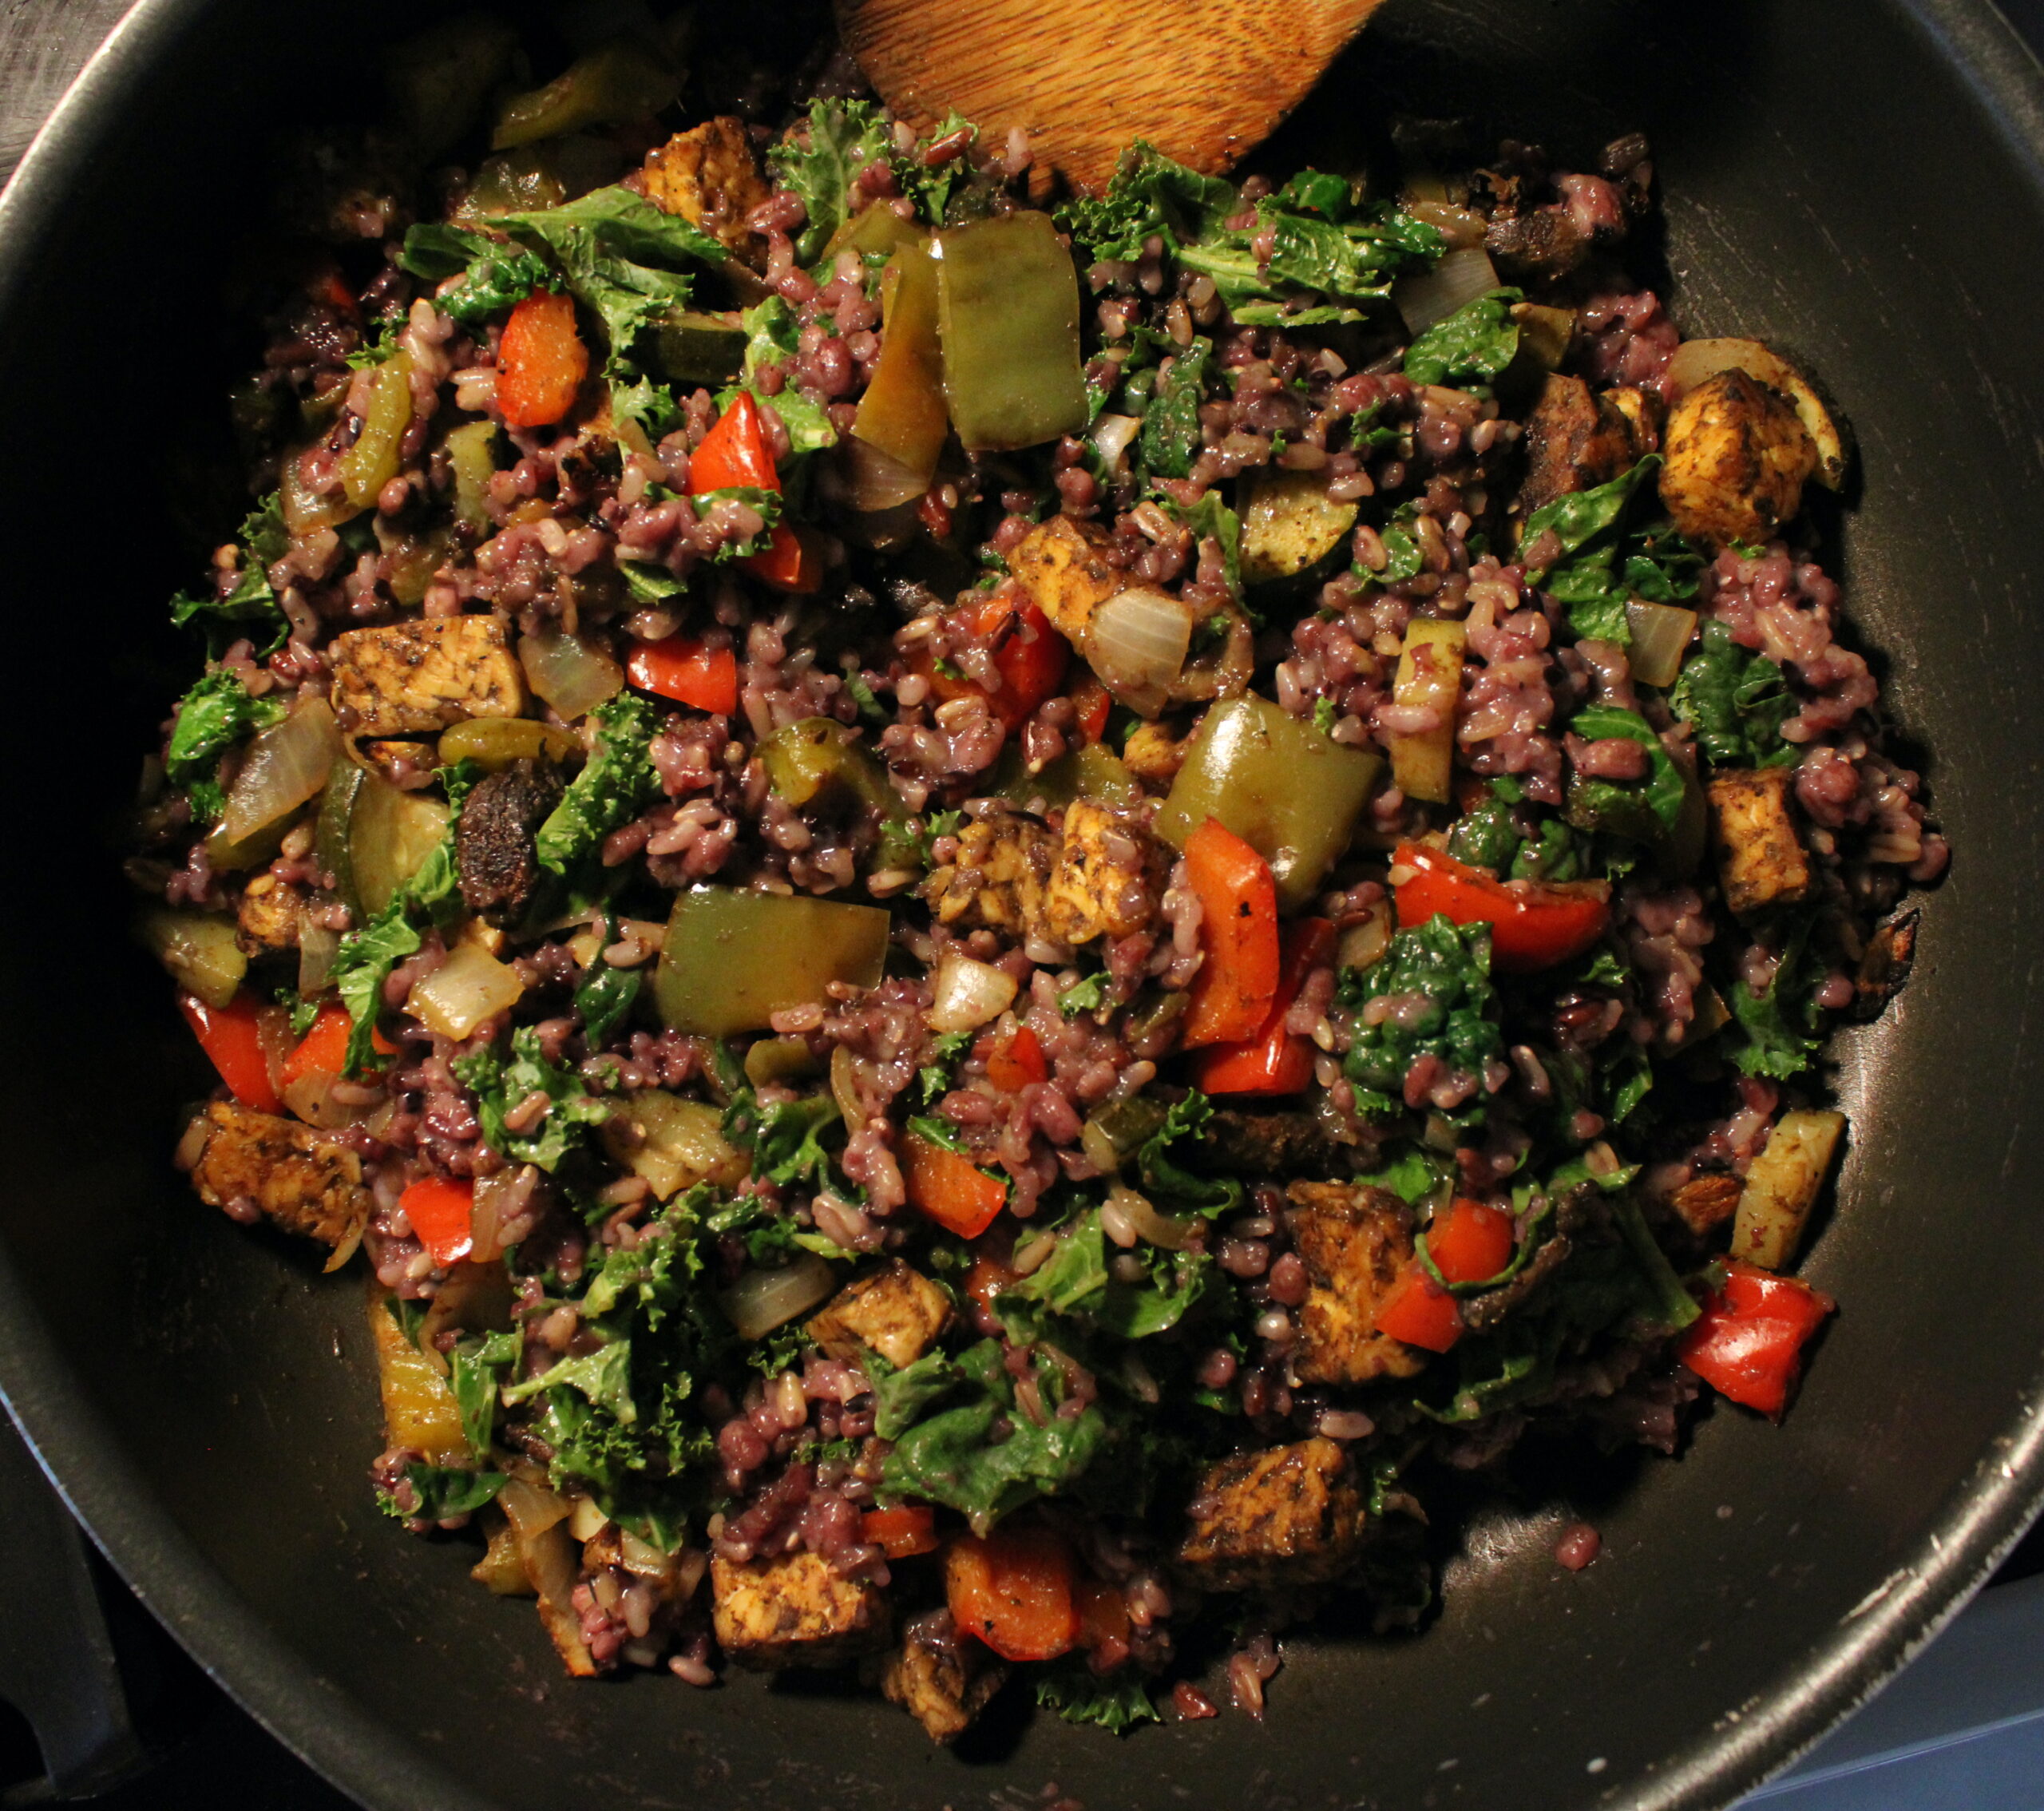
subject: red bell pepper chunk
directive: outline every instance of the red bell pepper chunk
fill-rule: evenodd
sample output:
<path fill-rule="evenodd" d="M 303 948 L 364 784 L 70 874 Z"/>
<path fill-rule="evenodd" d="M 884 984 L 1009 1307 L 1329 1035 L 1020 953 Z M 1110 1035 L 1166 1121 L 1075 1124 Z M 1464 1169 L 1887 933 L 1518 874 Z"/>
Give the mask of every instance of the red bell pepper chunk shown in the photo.
<path fill-rule="evenodd" d="M 1501 970 L 1530 972 L 1559 964 L 1586 951 L 1602 936 L 1609 919 L 1608 886 L 1605 882 L 1545 884 L 1523 882 L 1504 883 L 1436 850 L 1407 842 L 1396 847 L 1393 865 L 1414 871 L 1395 891 L 1400 927 L 1412 929 L 1442 913 L 1460 926 L 1481 922 L 1492 926 L 1492 960 Z"/>
<path fill-rule="evenodd" d="M 861 1532 L 863 1543 L 880 1546 L 889 1559 L 897 1559 L 935 1551 L 939 1544 L 935 1532 L 935 1512 L 929 1507 L 906 1504 L 866 1510 L 862 1517 Z"/>
<path fill-rule="evenodd" d="M 1736 1259 L 1726 1262 L 1725 1288 L 1712 1298 L 1675 1349 L 1682 1362 L 1729 1400 L 1778 1419 L 1800 1371 L 1801 1348 L 1836 1307 L 1835 1301 L 1796 1278 L 1781 1276 Z"/>
<path fill-rule="evenodd" d="M 1438 1353 L 1448 1352 L 1461 1337 L 1464 1327 L 1455 1298 L 1414 1263 L 1394 1285 L 1375 1316 L 1376 1330 L 1404 1343 Z"/>
<path fill-rule="evenodd" d="M 961 1536 L 945 1551 L 947 1601 L 959 1632 L 975 1636 L 1004 1658 L 1016 1661 L 1049 1659 L 1069 1651 L 1079 1639 L 1080 1620 L 1076 1596 L 1077 1567 L 1070 1548 L 1059 1536 L 1047 1528 L 1002 1524 L 983 1538 Z"/>
<path fill-rule="evenodd" d="M 998 690 L 989 695 L 972 679 L 941 672 L 925 654 L 917 664 L 941 702 L 970 696 L 985 698 L 990 713 L 1012 731 L 1023 723 L 1061 687 L 1069 664 L 1071 648 L 1034 602 L 996 592 L 979 605 L 972 626 L 981 637 L 999 637 L 993 660 L 1001 681 Z"/>
<path fill-rule="evenodd" d="M 756 402 L 749 391 L 740 390 L 689 458 L 688 481 L 691 497 L 723 489 L 750 488 L 780 493 L 782 485 Z M 776 524 L 766 549 L 749 557 L 743 564 L 764 581 L 790 592 L 810 592 L 821 586 L 822 562 L 790 524 Z"/>
<path fill-rule="evenodd" d="M 1203 909 L 1199 936 L 1206 958 L 1193 981 L 1180 1040 L 1184 1048 L 1251 1040 L 1262 1032 L 1277 992 L 1281 973 L 1281 946 L 1274 882 L 1267 863 L 1254 848 L 1210 818 L 1188 837 L 1183 851 L 1191 884 Z"/>
<path fill-rule="evenodd" d="M 992 1052 L 987 1063 L 986 1077 L 996 1087 L 1006 1092 L 1016 1092 L 1028 1084 L 1045 1082 L 1048 1076 L 1048 1067 L 1038 1036 L 1032 1028 L 1024 1024 Z"/>
<path fill-rule="evenodd" d="M 1083 744 L 1098 743 L 1105 735 L 1112 706 L 1112 698 L 1099 680 L 1088 671 L 1072 688 L 1069 695 L 1075 710 L 1075 730 Z"/>
<path fill-rule="evenodd" d="M 1079 1615 L 1080 1645 L 1090 1651 L 1117 1642 L 1127 1643 L 1131 1626 L 1125 1594 L 1120 1587 L 1088 1575 L 1080 1579 L 1075 1591 Z"/>
<path fill-rule="evenodd" d="M 347 1051 L 353 1023 L 349 1010 L 335 1002 L 323 1006 L 309 1032 L 283 1061 L 279 1080 L 284 1088 L 307 1076 L 323 1073 L 338 1076 L 345 1073 Z M 377 1031 L 371 1032 L 374 1051 L 386 1056 L 396 1054 L 397 1047 Z"/>
<path fill-rule="evenodd" d="M 711 648 L 699 639 L 677 634 L 656 643 L 636 643 L 627 660 L 627 678 L 635 688 L 663 696 L 713 714 L 730 715 L 736 711 L 738 699 L 737 666 L 734 651 L 728 646 Z"/>
<path fill-rule="evenodd" d="M 904 1137 L 902 1167 L 908 1201 L 929 1218 L 963 1238 L 976 1238 L 989 1226 L 1006 1203 L 1007 1188 L 1003 1180 L 977 1167 L 962 1155 L 910 1131 Z"/>
<path fill-rule="evenodd" d="M 213 1008 L 190 993 L 180 993 L 178 1007 L 225 1084 L 241 1104 L 259 1112 L 279 1115 L 284 1107 L 271 1076 L 257 1015 L 260 1009 L 255 997 L 245 991 L 237 993 L 226 1008 Z"/>
<path fill-rule="evenodd" d="M 500 339 L 496 395 L 500 414 L 509 427 L 524 429 L 556 424 L 568 414 L 588 371 L 588 354 L 576 329 L 574 303 L 568 296 L 538 290 L 515 307 Z"/>
<path fill-rule="evenodd" d="M 401 1195 L 398 1203 L 424 1246 L 439 1266 L 446 1267 L 468 1255 L 472 1248 L 473 1182 L 431 1176 L 411 1185 Z"/>
<path fill-rule="evenodd" d="M 1253 1039 L 1201 1048 L 1191 1059 L 1194 1084 L 1209 1095 L 1281 1096 L 1299 1092 L 1311 1081 L 1317 1052 L 1309 1038 L 1285 1030 L 1285 1021 L 1312 969 L 1331 960 L 1337 941 L 1333 925 L 1324 919 L 1305 917 L 1282 927 L 1281 960 L 1278 985 L 1263 1026 Z"/>
<path fill-rule="evenodd" d="M 1447 1215 L 1424 1234 L 1428 1253 L 1443 1278 L 1450 1283 L 1482 1283 L 1495 1276 L 1508 1265 L 1516 1245 L 1515 1223 L 1511 1214 L 1472 1199 L 1456 1200 Z"/>

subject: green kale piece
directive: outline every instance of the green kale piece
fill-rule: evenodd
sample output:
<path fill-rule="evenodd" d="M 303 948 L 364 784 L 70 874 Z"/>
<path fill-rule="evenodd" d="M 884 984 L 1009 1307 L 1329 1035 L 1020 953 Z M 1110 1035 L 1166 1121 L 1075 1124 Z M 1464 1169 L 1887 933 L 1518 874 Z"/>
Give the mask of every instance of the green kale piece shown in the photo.
<path fill-rule="evenodd" d="M 406 1468 L 404 1476 L 416 1495 L 416 1506 L 409 1509 L 401 1508 L 390 1492 L 378 1491 L 378 1504 L 386 1514 L 405 1521 L 415 1519 L 434 1522 L 473 1513 L 493 1500 L 509 1480 L 501 1472 L 471 1470 L 414 1462 Z"/>
<path fill-rule="evenodd" d="M 1190 1166 L 1180 1163 L 1172 1147 L 1183 1141 L 1197 1139 L 1214 1115 L 1210 1100 L 1196 1088 L 1171 1107 L 1161 1126 L 1143 1143 L 1137 1153 L 1137 1168 L 1145 1191 L 1164 1211 L 1195 1211 L 1210 1217 L 1238 1208 L 1243 1199 L 1242 1185 L 1235 1179 L 1206 1173 L 1206 1165 L 1195 1151 Z"/>
<path fill-rule="evenodd" d="M 1053 1710 L 1067 1722 L 1099 1727 L 1122 1735 L 1140 1722 L 1163 1721 L 1151 1698 L 1144 1680 L 1134 1667 L 1126 1665 L 1106 1675 L 1095 1674 L 1083 1662 L 1068 1659 L 1052 1665 L 1037 1676 L 1035 1697 L 1039 1706 Z"/>
<path fill-rule="evenodd" d="M 1139 462 L 1147 474 L 1179 479 L 1188 476 L 1202 442 L 1199 416 L 1212 360 L 1213 341 L 1202 335 L 1176 357 L 1157 386 L 1144 415 L 1138 443 Z"/>
<path fill-rule="evenodd" d="M 479 232 L 438 222 L 421 222 L 408 228 L 397 262 L 406 272 L 437 285 L 459 275 L 461 281 L 435 295 L 435 307 L 456 321 L 472 328 L 509 309 L 549 280 L 549 266 L 534 251 Z"/>
<path fill-rule="evenodd" d="M 592 1051 L 600 1048 L 629 1014 L 642 989 L 644 975 L 638 968 L 620 969 L 607 963 L 600 952 L 584 973 L 574 996 L 574 1008 L 583 1019 L 587 1042 Z M 617 937 L 617 922 L 614 914 L 605 915 L 606 946 Z"/>
<path fill-rule="evenodd" d="M 1517 354 L 1520 331 L 1511 316 L 1511 306 L 1523 299 L 1523 291 L 1503 287 L 1473 299 L 1453 314 L 1416 336 L 1405 355 L 1404 375 L 1417 384 L 1466 386 L 1472 382 L 1488 382 L 1506 370 Z"/>
<path fill-rule="evenodd" d="M 854 216 L 850 191 L 859 172 L 871 163 L 893 161 L 892 133 L 877 107 L 869 102 L 818 98 L 810 103 L 806 142 L 794 137 L 784 138 L 766 154 L 778 187 L 795 192 L 804 201 L 807 220 L 793 241 L 797 261 L 805 266 L 814 264 L 838 232 Z"/>
<path fill-rule="evenodd" d="M 458 1343 L 450 1356 L 450 1383 L 471 1452 L 479 1464 L 487 1461 L 493 1440 L 500 1390 L 517 1366 L 522 1351 L 522 1337 L 517 1332 L 504 1332 Z"/>
<path fill-rule="evenodd" d="M 612 1116 L 612 1104 L 592 1096 L 577 1069 L 550 1062 L 543 1053 L 537 1027 L 526 1026 L 512 1033 L 509 1063 L 492 1047 L 472 1051 L 454 1062 L 455 1076 L 475 1093 L 485 1143 L 500 1155 L 514 1162 L 533 1163 L 551 1174 L 584 1138 L 584 1127 L 604 1122 Z M 505 1118 L 536 1093 L 544 1093 L 550 1104 L 537 1120 L 517 1132 L 509 1128 Z"/>
<path fill-rule="evenodd" d="M 1621 782 L 1572 775 L 1567 794 L 1567 816 L 1577 830 L 1609 832 L 1638 841 L 1659 842 L 1673 837 L 1682 819 L 1689 796 L 1689 782 L 1650 725 L 1636 713 L 1606 704 L 1593 704 L 1579 709 L 1567 726 L 1574 733 L 1590 741 L 1620 738 L 1640 743 L 1648 752 L 1649 771 L 1642 780 Z"/>
<path fill-rule="evenodd" d="M 1496 1021 L 1497 994 L 1490 974 L 1491 937 L 1487 925 L 1457 925 L 1443 913 L 1427 922 L 1394 933 L 1384 957 L 1367 970 L 1343 973 L 1341 1003 L 1355 1014 L 1355 1030 L 1346 1068 L 1361 1108 L 1372 1115 L 1387 1116 L 1403 1111 L 1405 1079 L 1416 1060 L 1431 1054 L 1452 1072 L 1480 1078 L 1477 1089 L 1464 1107 L 1447 1116 L 1460 1129 L 1475 1129 L 1487 1116 L 1487 1098 L 1480 1080 L 1487 1066 L 1504 1056 L 1504 1037 Z M 1394 1009 L 1375 1024 L 1367 1023 L 1367 1006 L 1379 998 L 1392 1003 Z"/>
<path fill-rule="evenodd" d="M 247 635 L 261 658 L 273 653 L 287 640 L 291 627 L 267 576 L 267 569 L 288 550 L 289 537 L 283 522 L 279 493 L 272 491 L 245 518 L 237 537 L 242 551 L 238 581 L 224 597 L 215 592 L 181 593 L 172 601 L 172 620 L 180 628 L 196 624 L 205 632 L 211 652 L 216 659 L 236 639 Z"/>
<path fill-rule="evenodd" d="M 974 1040 L 971 1032 L 954 1032 L 938 1036 L 929 1052 L 933 1060 L 917 1070 L 917 1105 L 928 1108 L 950 1090 L 958 1063 Z M 1065 996 L 1060 996 L 1061 1009 Z"/>
<path fill-rule="evenodd" d="M 1097 1404 L 1089 1404 L 1072 1417 L 1056 1413 L 1065 1397 L 1064 1372 L 1048 1356 L 1037 1355 L 1033 1374 L 1045 1419 L 1040 1425 L 1017 1405 L 1014 1379 L 1004 1368 L 1002 1342 L 990 1338 L 969 1348 L 958 1357 L 957 1387 L 970 1398 L 903 1427 L 884 1462 L 880 1486 L 883 1496 L 907 1496 L 949 1507 L 965 1516 L 975 1532 L 983 1534 L 1003 1516 L 1032 1500 L 1070 1488 L 1084 1473 L 1111 1440 L 1107 1421 Z M 996 1423 L 1006 1424 L 1006 1438 L 995 1440 Z"/>
<path fill-rule="evenodd" d="M 739 382 L 719 394 L 719 409 L 727 408 L 740 389 L 750 390 L 759 406 L 778 415 L 788 434 L 790 453 L 781 465 L 784 485 L 791 479 L 790 463 L 835 445 L 838 436 L 822 406 L 808 398 L 790 384 L 768 396 L 759 386 L 757 375 L 763 363 L 782 363 L 798 352 L 801 323 L 787 303 L 776 295 L 745 311 L 740 320 L 747 337 Z"/>
<path fill-rule="evenodd" d="M 1821 1044 L 1821 1016 L 1814 996 L 1825 974 L 1824 965 L 1808 948 L 1813 918 L 1805 911 L 1788 919 L 1780 955 L 1765 989 L 1756 996 L 1742 980 L 1733 981 L 1726 993 L 1734 1019 L 1723 1035 L 1732 1063 L 1748 1076 L 1789 1080 L 1811 1068 Z"/>
<path fill-rule="evenodd" d="M 1698 747 L 1714 766 L 1757 767 L 1789 765 L 1799 759 L 1799 751 L 1781 738 L 1781 725 L 1796 709 L 1780 666 L 1737 645 L 1727 624 L 1715 620 L 1703 624 L 1700 646 L 1686 661 L 1668 697 L 1674 715 L 1693 726 Z"/>
<path fill-rule="evenodd" d="M 596 747 L 580 772 L 570 782 L 560 802 L 540 827 L 534 842 L 541 866 L 564 879 L 600 854 L 604 839 L 635 817 L 657 790 L 657 777 L 647 753 L 660 723 L 660 714 L 644 699 L 620 693 L 591 713 L 599 731 Z"/>
<path fill-rule="evenodd" d="M 171 782 L 186 789 L 194 822 L 204 825 L 216 822 L 224 808 L 224 794 L 217 778 L 221 755 L 251 735 L 282 720 L 288 709 L 279 699 L 253 697 L 235 672 L 217 668 L 200 678 L 181 700 L 164 758 L 165 773 Z"/>

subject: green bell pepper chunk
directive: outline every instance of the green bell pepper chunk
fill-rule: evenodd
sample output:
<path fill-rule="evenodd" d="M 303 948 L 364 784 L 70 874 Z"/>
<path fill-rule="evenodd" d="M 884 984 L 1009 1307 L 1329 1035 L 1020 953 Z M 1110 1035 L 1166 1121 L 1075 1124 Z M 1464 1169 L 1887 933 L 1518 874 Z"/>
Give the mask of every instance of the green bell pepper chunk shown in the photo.
<path fill-rule="evenodd" d="M 1159 834 L 1178 848 L 1210 817 L 1256 848 L 1270 865 L 1281 911 L 1297 911 L 1309 901 L 1334 863 L 1348 848 L 1356 823 L 1383 767 L 1379 755 L 1337 743 L 1311 724 L 1250 692 L 1217 704 L 1201 723 L 1155 825 Z"/>
<path fill-rule="evenodd" d="M 1015 450 L 1083 430 L 1089 419 L 1079 343 L 1079 295 L 1075 267 L 1048 214 L 1028 210 L 947 230 L 938 236 L 940 325 L 945 387 L 952 423 L 968 451 Z"/>
<path fill-rule="evenodd" d="M 831 983 L 869 989 L 881 980 L 892 928 L 885 909 L 806 897 L 703 886 L 680 894 L 673 909 L 654 984 L 654 997 L 667 1025 L 683 1032 L 720 1039 L 743 1032 L 769 1029 L 774 1012 L 825 1001 Z"/>

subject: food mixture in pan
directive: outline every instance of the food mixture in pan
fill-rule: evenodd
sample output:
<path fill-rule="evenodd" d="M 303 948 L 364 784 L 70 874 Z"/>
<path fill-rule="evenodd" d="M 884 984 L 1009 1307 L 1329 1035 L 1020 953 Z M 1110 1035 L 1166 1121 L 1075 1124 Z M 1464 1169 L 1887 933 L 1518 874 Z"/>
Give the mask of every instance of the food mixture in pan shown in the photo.
<path fill-rule="evenodd" d="M 1946 863 L 1812 547 L 1849 453 L 1805 373 L 1750 339 L 1684 339 L 1627 260 L 1654 205 L 1649 147 L 1634 137 L 1569 163 L 1408 122 L 1357 168 L 1210 180 L 1138 144 L 1104 195 L 1061 193 L 1020 139 L 893 122 L 822 52 L 791 71 L 708 11 L 594 39 L 537 42 L 470 16 L 393 57 L 386 114 L 283 161 L 282 233 L 240 282 L 253 374 L 234 393 L 251 506 L 174 612 L 208 652 L 149 759 L 133 858 L 142 928 L 220 1080 L 176 1148 L 203 1202 L 361 1259 L 386 1431 L 369 1472 L 382 1507 L 500 1595 L 529 1596 L 568 1671 L 850 1666 L 946 1742 L 1002 1691 L 1106 1726 L 1262 1709 L 1280 1632 L 1346 1595 L 1387 1627 L 1420 1624 L 1467 1487 L 1531 1436 L 1677 1449 L 1700 1401 L 1779 1417 L 1833 1302 L 1792 1274 L 1845 1132 L 1820 1068 L 1828 1025 L 1878 1012 L 1907 973 L 1915 920 L 1897 903 Z"/>

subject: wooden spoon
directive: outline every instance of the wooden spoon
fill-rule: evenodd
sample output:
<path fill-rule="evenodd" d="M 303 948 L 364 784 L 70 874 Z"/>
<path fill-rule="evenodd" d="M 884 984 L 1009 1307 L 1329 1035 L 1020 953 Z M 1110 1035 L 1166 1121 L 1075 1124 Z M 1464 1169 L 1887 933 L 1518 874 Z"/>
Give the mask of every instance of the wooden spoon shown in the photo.
<path fill-rule="evenodd" d="M 1040 167 L 1053 167 L 1078 188 L 1096 192 L 1107 186 L 1122 149 L 1139 137 L 1204 174 L 1222 174 L 1272 132 L 1357 33 L 1382 0 L 835 0 L 842 41 L 895 114 L 925 132 L 953 108 L 996 141 L 1018 125 L 1028 133 Z"/>

